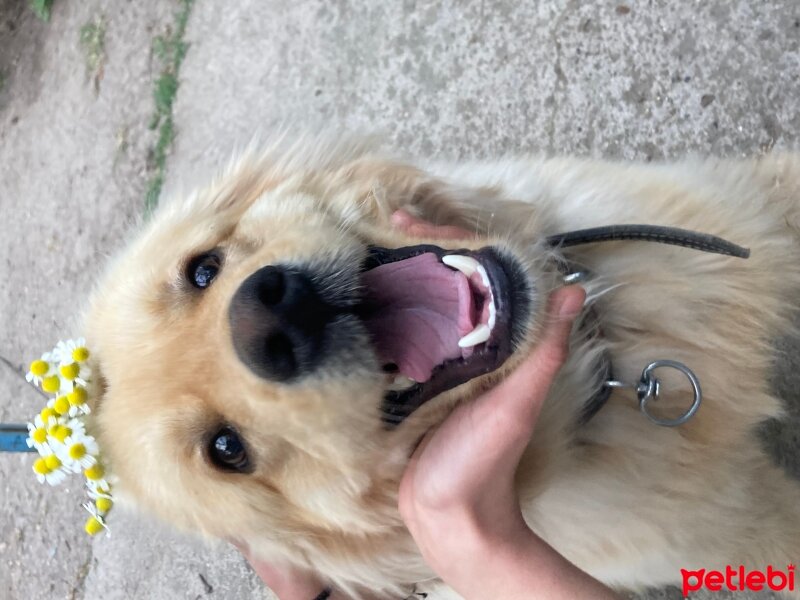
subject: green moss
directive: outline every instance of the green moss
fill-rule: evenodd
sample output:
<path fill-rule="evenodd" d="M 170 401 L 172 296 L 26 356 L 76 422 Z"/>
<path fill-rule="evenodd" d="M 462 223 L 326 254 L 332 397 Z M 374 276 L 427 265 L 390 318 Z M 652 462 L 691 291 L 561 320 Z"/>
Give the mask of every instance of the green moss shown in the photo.
<path fill-rule="evenodd" d="M 105 21 L 102 16 L 98 15 L 91 21 L 82 26 L 79 33 L 79 41 L 84 54 L 87 72 L 93 81 L 96 91 L 99 90 L 99 83 L 101 78 L 106 56 L 105 53 Z"/>
<path fill-rule="evenodd" d="M 154 93 L 154 97 L 156 108 L 156 114 L 160 116 L 170 114 L 172 110 L 172 107 L 178 87 L 178 82 L 176 76 L 170 72 L 165 72 L 156 80 Z"/>
<path fill-rule="evenodd" d="M 148 213 L 152 212 L 158 204 L 165 176 L 167 158 L 176 134 L 173 119 L 173 104 L 179 88 L 179 73 L 182 62 L 185 57 L 188 46 L 183 40 L 188 20 L 194 0 L 180 0 L 181 8 L 175 16 L 173 27 L 166 34 L 154 37 L 152 45 L 153 55 L 161 62 L 161 71 L 155 82 L 153 94 L 155 110 L 148 124 L 151 129 L 158 129 L 157 141 L 151 152 L 150 157 L 153 173 L 147 185 L 145 200 L 145 208 Z"/>
<path fill-rule="evenodd" d="M 51 8 L 54 0 L 30 0 L 30 4 L 31 8 L 38 18 L 46 22 L 49 21 L 51 13 Z"/>

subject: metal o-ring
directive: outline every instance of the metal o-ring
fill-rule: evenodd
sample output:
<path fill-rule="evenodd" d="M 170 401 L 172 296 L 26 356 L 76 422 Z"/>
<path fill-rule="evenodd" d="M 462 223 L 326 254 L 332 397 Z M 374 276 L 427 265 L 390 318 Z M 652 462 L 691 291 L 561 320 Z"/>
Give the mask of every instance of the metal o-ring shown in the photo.
<path fill-rule="evenodd" d="M 695 374 L 685 364 L 671 360 L 658 360 L 649 364 L 642 372 L 641 384 L 638 391 L 640 409 L 649 420 L 661 426 L 672 427 L 682 425 L 692 418 L 699 408 L 702 400 L 702 392 L 699 381 Z M 672 368 L 684 374 L 692 386 L 694 398 L 693 402 L 689 409 L 679 417 L 674 419 L 668 419 L 657 417 L 648 411 L 647 404 L 650 399 L 657 399 L 659 388 L 658 381 L 653 374 L 654 370 L 660 368 Z"/>

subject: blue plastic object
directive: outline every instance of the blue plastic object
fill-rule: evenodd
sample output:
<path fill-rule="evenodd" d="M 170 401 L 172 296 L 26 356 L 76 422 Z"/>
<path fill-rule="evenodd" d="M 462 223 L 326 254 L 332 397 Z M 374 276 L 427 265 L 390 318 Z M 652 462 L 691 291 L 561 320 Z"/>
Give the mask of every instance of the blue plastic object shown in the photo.
<path fill-rule="evenodd" d="M 28 431 L 26 425 L 6 424 L 0 424 L 0 452 L 35 452 L 35 448 L 29 448 L 26 441 L 28 437 Z"/>

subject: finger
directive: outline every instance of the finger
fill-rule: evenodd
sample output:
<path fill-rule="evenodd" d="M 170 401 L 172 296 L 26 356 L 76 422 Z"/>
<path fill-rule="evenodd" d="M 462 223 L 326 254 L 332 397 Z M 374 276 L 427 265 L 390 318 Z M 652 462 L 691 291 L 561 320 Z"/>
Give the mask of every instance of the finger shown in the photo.
<path fill-rule="evenodd" d="M 287 565 L 279 565 L 266 561 L 255 559 L 250 555 L 249 548 L 243 543 L 235 541 L 231 542 L 236 546 L 248 561 L 259 578 L 278 596 L 279 600 L 306 600 L 316 597 L 325 587 L 321 580 L 309 572 Z"/>
<path fill-rule="evenodd" d="M 306 600 L 317 597 L 326 586 L 315 577 L 307 573 L 288 568 L 284 569 L 278 568 L 268 563 L 257 561 L 250 561 L 256 573 L 273 592 L 278 596 L 279 600 Z"/>
<path fill-rule="evenodd" d="M 391 219 L 392 224 L 406 233 L 414 237 L 423 237 L 445 239 L 464 239 L 472 237 L 468 231 L 459 227 L 453 226 L 438 226 L 412 215 L 403 209 L 399 209 L 392 214 Z"/>

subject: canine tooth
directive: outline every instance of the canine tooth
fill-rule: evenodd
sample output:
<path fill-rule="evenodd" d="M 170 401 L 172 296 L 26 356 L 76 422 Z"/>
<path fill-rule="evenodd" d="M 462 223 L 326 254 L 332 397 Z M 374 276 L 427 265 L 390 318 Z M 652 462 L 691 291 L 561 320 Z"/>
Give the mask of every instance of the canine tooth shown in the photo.
<path fill-rule="evenodd" d="M 496 308 L 493 296 L 489 304 L 489 311 L 488 326 L 490 330 L 493 330 L 496 320 Z"/>
<path fill-rule="evenodd" d="M 472 331 L 461 338 L 458 343 L 458 346 L 462 348 L 466 348 L 474 346 L 487 341 L 490 336 L 491 330 L 489 326 L 485 324 L 480 324 Z"/>
<path fill-rule="evenodd" d="M 469 277 L 477 270 L 482 268 L 476 260 L 470 257 L 462 255 L 446 255 L 442 257 L 442 262 L 450 267 L 461 271 L 465 276 Z"/>
<path fill-rule="evenodd" d="M 480 274 L 482 281 L 484 285 L 487 289 L 491 290 L 491 285 L 487 273 L 482 265 L 478 264 L 477 268 L 477 272 Z"/>
<path fill-rule="evenodd" d="M 390 385 L 390 389 L 397 390 L 403 390 L 410 387 L 418 382 L 404 375 L 396 375 L 391 381 Z"/>

